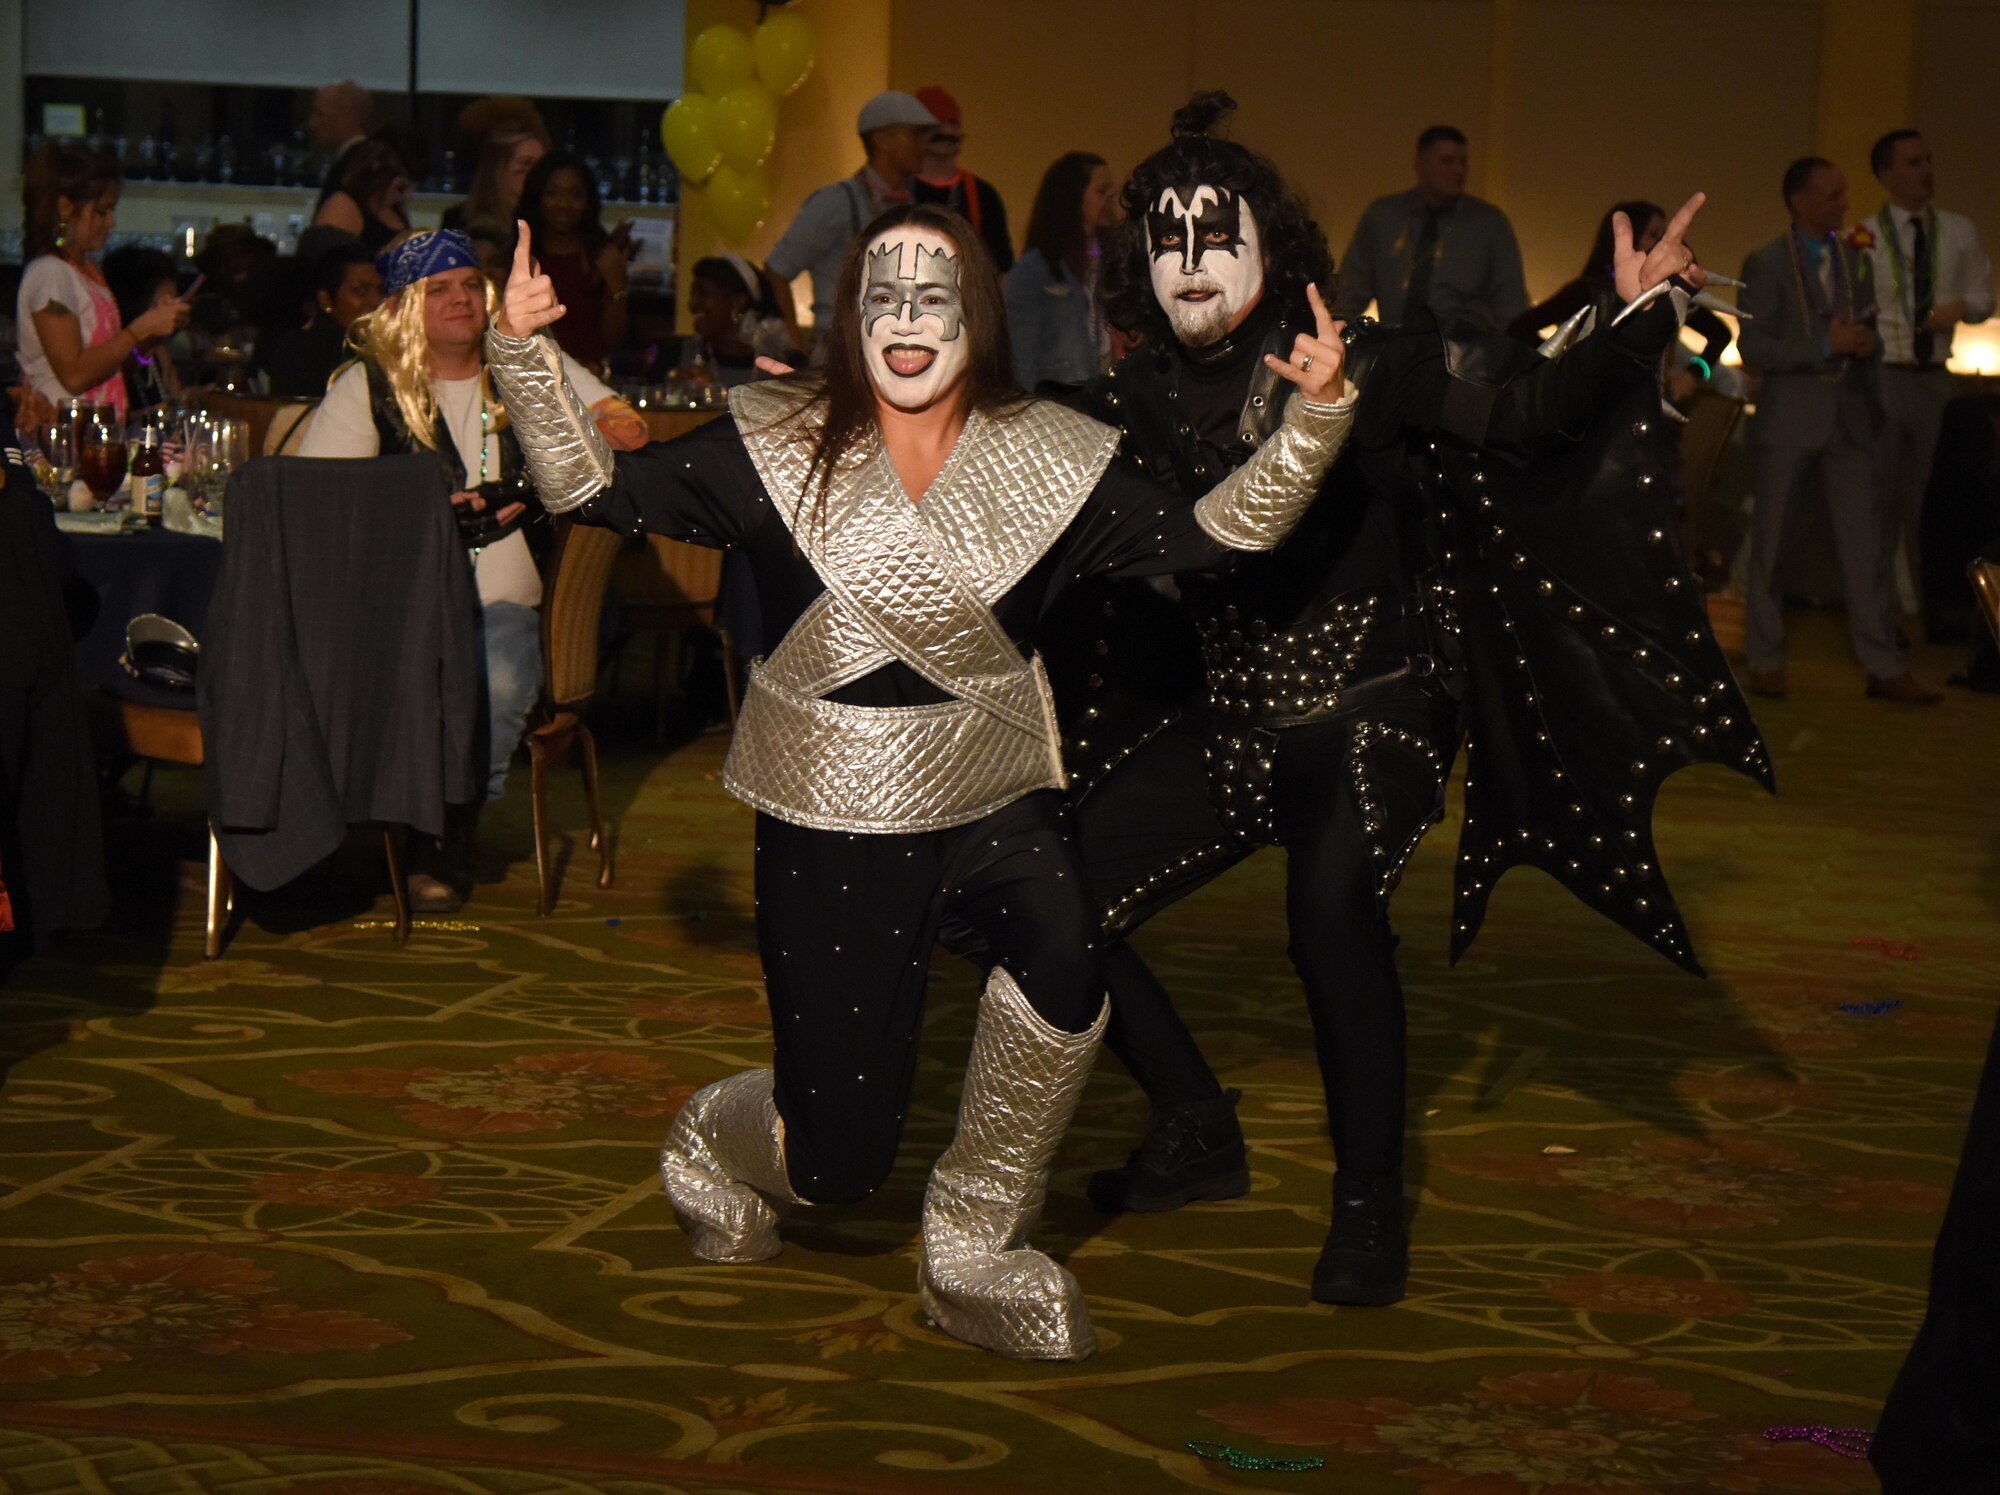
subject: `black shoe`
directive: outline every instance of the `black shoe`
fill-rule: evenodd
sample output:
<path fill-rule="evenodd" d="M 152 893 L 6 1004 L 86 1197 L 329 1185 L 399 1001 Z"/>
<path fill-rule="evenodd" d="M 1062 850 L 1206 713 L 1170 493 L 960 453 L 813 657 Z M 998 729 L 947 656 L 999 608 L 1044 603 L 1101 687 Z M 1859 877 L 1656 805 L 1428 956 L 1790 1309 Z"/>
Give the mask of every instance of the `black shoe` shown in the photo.
<path fill-rule="evenodd" d="M 1409 1249 L 1401 1177 L 1371 1179 L 1335 1173 L 1333 1223 L 1314 1270 L 1311 1297 L 1318 1302 L 1351 1306 L 1387 1306 L 1405 1296 L 1409 1267 Z"/>
<path fill-rule="evenodd" d="M 1150 1113 L 1142 1142 L 1122 1168 L 1097 1172 L 1086 1189 L 1092 1204 L 1106 1213 L 1170 1211 L 1194 1201 L 1234 1198 L 1249 1192 L 1250 1180 L 1243 1136 L 1234 1110 L 1242 1092 L 1232 1089 L 1217 1097 Z"/>

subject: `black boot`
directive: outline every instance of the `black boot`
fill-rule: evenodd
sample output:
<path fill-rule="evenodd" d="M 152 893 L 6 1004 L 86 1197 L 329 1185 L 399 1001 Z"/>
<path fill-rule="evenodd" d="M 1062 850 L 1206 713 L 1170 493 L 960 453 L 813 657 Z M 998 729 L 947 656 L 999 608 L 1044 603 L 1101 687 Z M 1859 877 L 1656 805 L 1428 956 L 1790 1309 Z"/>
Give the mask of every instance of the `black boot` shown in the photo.
<path fill-rule="evenodd" d="M 1311 1295 L 1317 1302 L 1354 1306 L 1387 1306 L 1404 1297 L 1409 1268 L 1409 1247 L 1401 1176 L 1370 1178 L 1337 1172 L 1333 1182 L 1333 1223 L 1314 1270 Z"/>
<path fill-rule="evenodd" d="M 1156 1212 L 1173 1210 L 1194 1201 L 1234 1198 L 1249 1192 L 1250 1182 L 1244 1139 L 1234 1110 L 1242 1092 L 1231 1088 L 1220 1096 L 1163 1110 L 1155 1108 L 1149 1116 L 1144 1136 L 1124 1167 L 1095 1173 L 1086 1188 L 1093 1205 L 1109 1214 L 1123 1211 Z"/>

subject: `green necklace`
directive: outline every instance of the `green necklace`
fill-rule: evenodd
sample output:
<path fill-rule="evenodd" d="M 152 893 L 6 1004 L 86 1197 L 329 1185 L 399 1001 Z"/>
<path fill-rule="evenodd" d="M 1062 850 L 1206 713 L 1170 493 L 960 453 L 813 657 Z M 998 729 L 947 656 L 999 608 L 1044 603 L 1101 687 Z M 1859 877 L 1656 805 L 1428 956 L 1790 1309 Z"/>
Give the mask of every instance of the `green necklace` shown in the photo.
<path fill-rule="evenodd" d="M 1890 204 L 1885 203 L 1878 214 L 1878 220 L 1890 257 L 1893 281 L 1898 303 L 1914 322 L 1914 306 L 1910 299 L 1910 278 L 1908 260 Z M 1939 259 L 1939 241 L 1934 207 L 1927 204 L 1921 217 L 1927 238 L 1927 254 L 1933 295 L 1938 281 Z"/>

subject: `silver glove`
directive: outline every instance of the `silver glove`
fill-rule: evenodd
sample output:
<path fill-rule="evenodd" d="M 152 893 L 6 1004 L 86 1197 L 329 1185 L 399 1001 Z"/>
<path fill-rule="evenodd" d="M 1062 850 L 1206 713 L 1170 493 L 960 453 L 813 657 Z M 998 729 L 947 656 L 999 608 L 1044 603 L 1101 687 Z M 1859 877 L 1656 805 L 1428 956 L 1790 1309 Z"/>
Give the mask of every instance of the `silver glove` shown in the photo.
<path fill-rule="evenodd" d="M 530 475 L 546 509 L 556 514 L 577 508 L 613 483 L 614 463 L 610 446 L 566 378 L 559 348 L 545 333 L 515 338 L 490 327 L 486 336 L 488 362 L 499 397 L 517 433 Z"/>
<path fill-rule="evenodd" d="M 1241 551 L 1272 550 L 1286 538 L 1310 505 L 1351 432 L 1358 390 L 1351 385 L 1341 400 L 1330 404 L 1311 402 L 1297 395 L 1288 402 L 1283 423 L 1250 459 L 1196 503 L 1195 514 L 1199 526 L 1219 543 Z"/>

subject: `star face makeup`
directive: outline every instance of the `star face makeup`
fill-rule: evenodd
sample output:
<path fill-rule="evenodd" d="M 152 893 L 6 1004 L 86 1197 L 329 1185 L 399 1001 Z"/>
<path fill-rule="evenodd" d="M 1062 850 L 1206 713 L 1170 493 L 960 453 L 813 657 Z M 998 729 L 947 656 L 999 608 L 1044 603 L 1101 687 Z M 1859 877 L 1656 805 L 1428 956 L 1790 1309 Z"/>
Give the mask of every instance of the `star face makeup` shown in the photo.
<path fill-rule="evenodd" d="M 899 227 L 879 235 L 868 247 L 860 301 L 861 328 L 867 372 L 881 397 L 901 409 L 922 410 L 953 389 L 963 377 L 969 360 L 969 339 L 965 336 L 959 248 L 941 233 L 922 227 Z"/>
<path fill-rule="evenodd" d="M 1250 205 L 1229 188 L 1202 184 L 1164 190 L 1145 216 L 1154 291 L 1179 340 L 1196 348 L 1218 342 L 1260 298 L 1264 282 L 1263 259 L 1257 223 Z"/>

